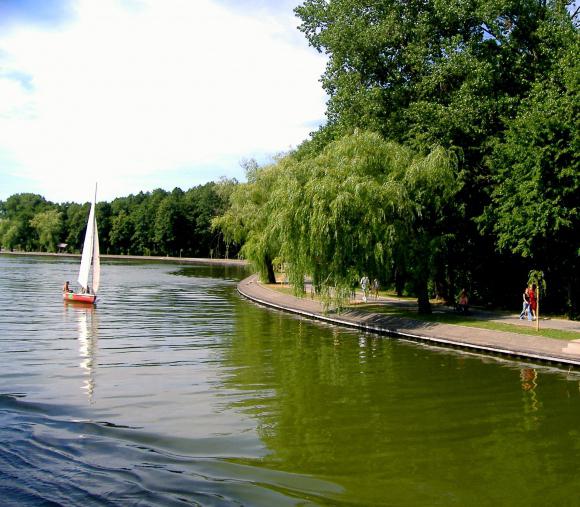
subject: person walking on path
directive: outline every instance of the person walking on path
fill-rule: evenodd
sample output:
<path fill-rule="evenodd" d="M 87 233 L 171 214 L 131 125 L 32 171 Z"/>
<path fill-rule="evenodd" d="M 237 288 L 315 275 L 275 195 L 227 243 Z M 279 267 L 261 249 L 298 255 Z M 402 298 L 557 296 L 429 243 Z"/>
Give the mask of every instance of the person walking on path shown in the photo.
<path fill-rule="evenodd" d="M 520 321 L 526 318 L 527 318 L 530 311 L 530 302 L 529 289 L 530 288 L 526 287 L 523 293 L 523 304 L 522 311 L 519 316 Z"/>
<path fill-rule="evenodd" d="M 369 283 L 369 278 L 365 275 L 364 274 L 360 281 L 360 285 L 362 290 L 362 298 L 363 302 L 367 303 L 367 294 Z"/>
<path fill-rule="evenodd" d="M 377 278 L 374 278 L 371 286 L 372 292 L 373 295 L 376 300 L 378 300 L 379 294 L 379 290 L 380 286 L 379 282 Z"/>
<path fill-rule="evenodd" d="M 458 310 L 460 313 L 467 314 L 469 313 L 468 300 L 467 292 L 466 289 L 462 289 L 462 290 L 459 295 L 458 302 Z"/>

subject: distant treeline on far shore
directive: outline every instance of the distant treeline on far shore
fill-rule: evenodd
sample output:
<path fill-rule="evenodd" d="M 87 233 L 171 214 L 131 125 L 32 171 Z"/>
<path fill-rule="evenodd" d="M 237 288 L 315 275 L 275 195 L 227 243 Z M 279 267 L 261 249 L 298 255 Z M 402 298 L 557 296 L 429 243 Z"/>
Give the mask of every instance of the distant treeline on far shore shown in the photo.
<path fill-rule="evenodd" d="M 111 202 L 98 202 L 96 209 L 101 251 L 110 254 L 179 256 L 188 257 L 231 257 L 237 255 L 237 249 L 224 243 L 222 232 L 212 229 L 211 220 L 225 211 L 228 199 L 226 189 L 235 182 L 209 183 L 184 190 L 177 188 L 170 192 L 161 189 L 115 199 Z M 81 250 L 89 211 L 90 203 L 54 203 L 37 194 L 22 193 L 13 195 L 4 201 L 0 201 L 0 246 L 6 250 L 52 252 L 61 251 L 77 254 Z"/>

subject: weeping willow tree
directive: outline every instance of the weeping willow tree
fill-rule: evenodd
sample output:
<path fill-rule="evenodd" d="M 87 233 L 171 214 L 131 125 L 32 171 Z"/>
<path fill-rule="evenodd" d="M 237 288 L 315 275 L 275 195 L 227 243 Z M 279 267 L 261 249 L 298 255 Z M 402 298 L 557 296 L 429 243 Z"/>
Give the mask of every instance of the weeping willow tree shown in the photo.
<path fill-rule="evenodd" d="M 221 229 L 227 241 L 243 244 L 241 254 L 251 261 L 263 281 L 275 282 L 272 260 L 277 257 L 285 263 L 289 281 L 297 294 L 303 294 L 305 277 L 310 277 L 316 291 L 327 305 L 341 306 L 362 275 L 384 279 L 396 264 L 412 278 L 421 312 L 429 312 L 428 283 L 431 275 L 434 256 L 445 232 L 441 226 L 445 207 L 459 189 L 455 174 L 455 158 L 439 146 L 424 156 L 398 144 L 385 140 L 378 134 L 361 131 L 332 142 L 319 155 L 301 158 L 291 154 L 266 167 L 259 168 L 254 164 L 246 168 L 248 181 L 233 187 L 230 194 L 230 206 L 226 213 L 213 221 L 213 226 Z"/>
<path fill-rule="evenodd" d="M 239 254 L 250 261 L 255 269 L 259 274 L 262 281 L 272 283 L 276 282 L 272 261 L 279 252 L 279 240 L 271 232 L 269 225 L 269 211 L 271 207 L 270 201 L 273 188 L 278 177 L 279 167 L 275 164 L 260 169 L 254 161 L 244 163 L 248 183 L 238 184 L 230 182 L 225 183 L 229 188 L 224 190 L 229 196 L 229 207 L 223 215 L 217 217 L 212 220 L 212 227 L 221 230 L 227 243 L 234 243 L 242 246 Z"/>
<path fill-rule="evenodd" d="M 329 144 L 321 154 L 313 158 L 298 160 L 290 156 L 278 162 L 277 178 L 268 203 L 267 221 L 270 234 L 278 239 L 281 256 L 287 264 L 289 280 L 297 292 L 302 292 L 305 277 L 310 276 L 316 290 L 327 304 L 340 306 L 362 274 L 381 278 L 403 257 L 408 264 L 405 269 L 412 277 L 421 312 L 431 312 L 427 290 L 434 245 L 438 242 L 440 232 L 436 226 L 443 208 L 458 190 L 454 157 L 441 148 L 435 148 L 427 155 L 418 155 L 409 149 L 369 132 L 357 132 Z M 394 255 L 402 250 L 406 251 L 406 256 Z"/>

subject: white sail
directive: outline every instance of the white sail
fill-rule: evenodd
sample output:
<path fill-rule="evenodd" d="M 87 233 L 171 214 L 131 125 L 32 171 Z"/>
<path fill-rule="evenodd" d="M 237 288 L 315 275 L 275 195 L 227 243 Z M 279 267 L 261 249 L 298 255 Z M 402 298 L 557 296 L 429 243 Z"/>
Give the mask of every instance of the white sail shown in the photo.
<path fill-rule="evenodd" d="M 93 293 L 97 294 L 100 284 L 100 252 L 99 245 L 98 230 L 95 215 L 94 226 L 93 254 L 93 278 L 92 285 Z"/>
<path fill-rule="evenodd" d="M 95 198 L 91 205 L 84 242 L 80 268 L 79 272 L 78 281 L 79 284 L 86 292 L 89 287 L 89 280 L 91 268 L 96 264 L 96 285 L 95 282 L 95 272 L 93 272 L 93 293 L 96 293 L 100 282 L 100 265 L 99 254 L 98 235 L 96 223 L 95 209 L 96 203 L 96 191 Z"/>

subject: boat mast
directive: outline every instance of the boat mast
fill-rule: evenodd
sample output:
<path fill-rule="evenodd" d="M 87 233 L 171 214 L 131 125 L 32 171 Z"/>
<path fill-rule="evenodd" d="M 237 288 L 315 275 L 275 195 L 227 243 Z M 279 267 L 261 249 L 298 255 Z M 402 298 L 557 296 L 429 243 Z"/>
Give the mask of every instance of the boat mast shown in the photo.
<path fill-rule="evenodd" d="M 91 286 L 93 294 L 97 294 L 99 288 L 100 282 L 100 250 L 96 214 L 97 192 L 97 183 L 95 183 L 94 207 L 93 226 L 93 234 L 92 257 L 92 271 L 91 276 L 92 280 L 92 284 Z"/>
<path fill-rule="evenodd" d="M 95 189 L 93 201 L 92 205 L 95 209 L 93 216 L 93 243 L 92 247 L 91 268 L 91 283 L 90 287 L 94 287 L 94 269 L 95 257 L 94 253 L 95 249 L 95 245 L 96 211 L 97 187 L 98 183 L 96 181 L 95 185 Z"/>
<path fill-rule="evenodd" d="M 91 205 L 84 242 L 78 281 L 80 286 L 86 291 L 89 285 L 89 278 L 91 270 L 93 267 L 95 249 L 98 253 L 98 243 L 95 247 L 95 228 L 96 224 L 95 217 L 96 193 L 96 187 L 95 189 L 95 197 Z"/>

